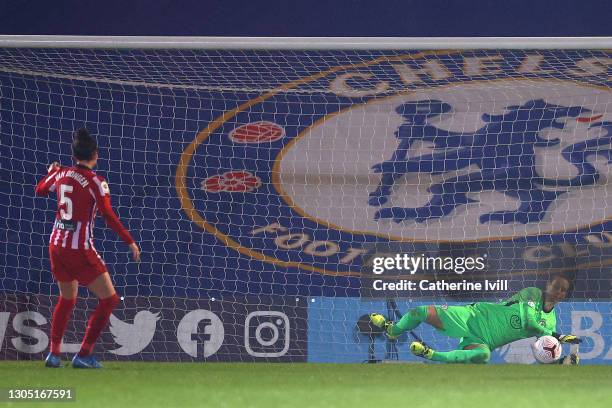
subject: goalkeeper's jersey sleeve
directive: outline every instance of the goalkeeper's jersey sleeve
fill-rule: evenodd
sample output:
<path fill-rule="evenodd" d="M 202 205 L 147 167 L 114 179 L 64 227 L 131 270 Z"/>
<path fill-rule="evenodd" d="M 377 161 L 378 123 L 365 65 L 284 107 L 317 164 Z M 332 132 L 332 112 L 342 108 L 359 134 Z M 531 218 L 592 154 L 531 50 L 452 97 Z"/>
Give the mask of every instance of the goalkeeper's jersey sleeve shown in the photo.
<path fill-rule="evenodd" d="M 484 302 L 472 304 L 474 318 L 468 323 L 470 330 L 478 337 L 485 341 L 489 347 L 493 349 L 517 340 L 535 336 L 552 335 L 556 328 L 556 315 L 554 309 L 547 313 L 543 311 L 543 298 L 541 290 L 534 288 L 526 288 L 506 301 L 498 304 Z"/>

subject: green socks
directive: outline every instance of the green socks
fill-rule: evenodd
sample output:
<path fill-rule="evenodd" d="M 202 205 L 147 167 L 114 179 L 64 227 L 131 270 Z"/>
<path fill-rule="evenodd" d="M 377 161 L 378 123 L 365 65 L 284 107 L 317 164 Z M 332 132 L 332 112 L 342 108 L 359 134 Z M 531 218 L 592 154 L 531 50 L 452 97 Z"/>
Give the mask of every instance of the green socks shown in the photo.
<path fill-rule="evenodd" d="M 417 327 L 422 322 L 426 321 L 427 317 L 427 306 L 418 306 L 407 313 L 403 315 L 401 319 L 393 325 L 388 328 L 387 333 L 391 336 L 396 337 L 407 331 L 411 330 Z"/>
<path fill-rule="evenodd" d="M 486 363 L 489 361 L 491 353 L 487 347 L 483 346 L 468 350 L 457 350 L 446 352 L 440 352 L 434 351 L 431 360 L 436 361 L 450 363 Z"/>
<path fill-rule="evenodd" d="M 491 353 L 488 347 L 483 346 L 468 350 L 457 350 L 446 352 L 442 352 L 434 351 L 431 360 L 434 361 L 449 363 L 488 363 Z M 400 320 L 387 328 L 387 332 L 389 336 L 396 337 L 407 331 L 415 329 L 421 323 L 427 321 L 428 310 L 428 306 L 419 306 L 410 310 L 408 313 L 404 314 Z"/>

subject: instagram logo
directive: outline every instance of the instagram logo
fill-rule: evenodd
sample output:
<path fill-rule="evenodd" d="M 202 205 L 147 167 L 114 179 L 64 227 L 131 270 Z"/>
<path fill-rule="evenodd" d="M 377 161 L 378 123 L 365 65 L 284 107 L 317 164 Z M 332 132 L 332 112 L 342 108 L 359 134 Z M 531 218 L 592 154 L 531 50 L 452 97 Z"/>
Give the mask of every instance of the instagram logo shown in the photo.
<path fill-rule="evenodd" d="M 289 348 L 290 324 L 287 315 L 281 312 L 273 311 L 256 311 L 247 315 L 245 322 L 245 334 L 244 338 L 246 351 L 250 355 L 256 357 L 280 357 L 286 354 Z"/>

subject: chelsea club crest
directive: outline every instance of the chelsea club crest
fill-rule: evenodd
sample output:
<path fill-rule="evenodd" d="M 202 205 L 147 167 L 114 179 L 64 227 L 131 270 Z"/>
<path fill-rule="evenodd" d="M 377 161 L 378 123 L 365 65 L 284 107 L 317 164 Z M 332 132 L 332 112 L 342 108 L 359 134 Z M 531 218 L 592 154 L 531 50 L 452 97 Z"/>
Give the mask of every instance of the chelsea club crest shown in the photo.
<path fill-rule="evenodd" d="M 176 174 L 177 192 L 187 216 L 200 227 L 213 234 L 226 246 L 252 258 L 280 266 L 331 275 L 359 275 L 372 246 L 388 242 L 436 243 L 497 242 L 519 240 L 526 242 L 559 242 L 605 246 L 612 241 L 607 221 L 612 215 L 612 207 L 605 202 L 612 193 L 608 180 L 612 158 L 612 117 L 608 112 L 612 96 L 605 85 L 608 56 L 589 53 L 572 61 L 558 59 L 558 55 L 523 52 L 442 53 L 433 52 L 379 57 L 375 60 L 338 67 L 306 77 L 253 97 L 236 94 L 236 107 L 219 111 L 218 117 L 206 126 L 184 150 Z"/>

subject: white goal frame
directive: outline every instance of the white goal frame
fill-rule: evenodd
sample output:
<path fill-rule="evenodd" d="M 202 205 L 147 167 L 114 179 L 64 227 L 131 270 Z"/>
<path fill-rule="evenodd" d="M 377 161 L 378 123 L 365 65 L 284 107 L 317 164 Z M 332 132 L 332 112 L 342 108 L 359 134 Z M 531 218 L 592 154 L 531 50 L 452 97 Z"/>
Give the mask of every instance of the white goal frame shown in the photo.
<path fill-rule="evenodd" d="M 38 48 L 139 49 L 214 49 L 237 50 L 244 49 L 261 50 L 359 50 L 444 49 L 612 49 L 612 37 L 177 37 L 155 36 L 63 36 L 41 35 L 0 35 L 0 48 Z"/>

